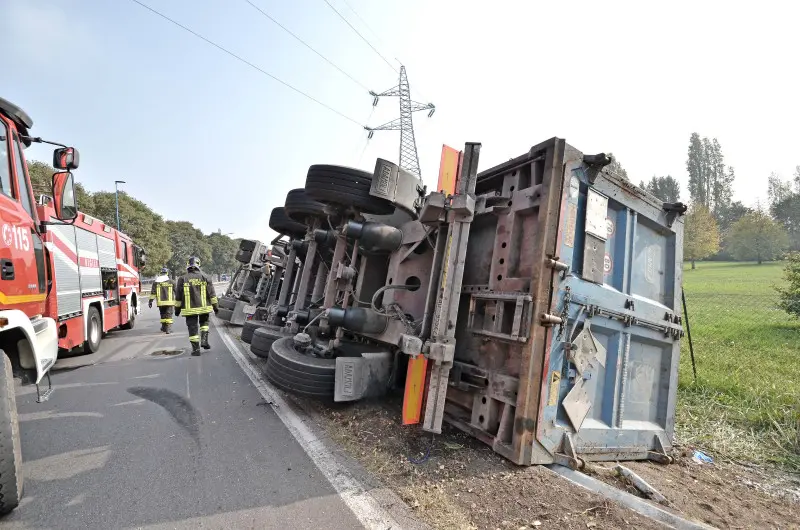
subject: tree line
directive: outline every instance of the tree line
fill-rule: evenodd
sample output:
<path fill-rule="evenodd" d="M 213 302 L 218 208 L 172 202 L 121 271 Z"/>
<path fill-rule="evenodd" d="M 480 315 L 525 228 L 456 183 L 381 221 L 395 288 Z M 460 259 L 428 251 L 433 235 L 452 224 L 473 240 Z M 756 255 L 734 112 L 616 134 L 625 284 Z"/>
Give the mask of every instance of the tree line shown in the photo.
<path fill-rule="evenodd" d="M 175 275 L 184 272 L 188 256 L 197 256 L 201 261 L 203 270 L 208 273 L 219 275 L 234 271 L 238 265 L 234 257 L 240 241 L 231 238 L 219 231 L 206 235 L 187 221 L 174 221 L 165 219 L 142 202 L 122 190 L 119 194 L 120 229 L 146 251 L 147 263 L 141 272 L 143 276 L 156 276 L 164 265 Z M 101 191 L 92 193 L 79 183 L 75 183 L 76 200 L 80 211 L 100 220 L 107 225 L 116 227 L 116 210 L 115 193 Z M 28 170 L 35 195 L 51 195 L 52 176 L 55 171 L 50 165 L 36 160 L 28 161 Z"/>
<path fill-rule="evenodd" d="M 721 146 L 716 138 L 701 137 L 697 132 L 690 136 L 686 166 L 688 174 L 689 208 L 686 218 L 684 240 L 684 258 L 692 263 L 693 269 L 697 260 L 710 259 L 764 262 L 782 258 L 790 251 L 800 251 L 800 166 L 796 167 L 793 177 L 785 180 L 775 173 L 770 174 L 767 183 L 767 204 L 757 203 L 752 208 L 739 201 L 733 201 L 733 184 L 736 177 L 734 168 L 725 164 Z M 639 186 L 665 202 L 677 202 L 680 198 L 680 183 L 672 176 L 654 177 L 647 182 L 641 181 Z"/>

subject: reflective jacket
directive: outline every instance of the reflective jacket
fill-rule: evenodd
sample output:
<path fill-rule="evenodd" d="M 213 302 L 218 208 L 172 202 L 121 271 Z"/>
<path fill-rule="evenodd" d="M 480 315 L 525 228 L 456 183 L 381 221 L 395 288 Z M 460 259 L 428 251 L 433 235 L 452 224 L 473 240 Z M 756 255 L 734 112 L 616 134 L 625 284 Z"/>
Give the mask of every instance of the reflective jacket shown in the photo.
<path fill-rule="evenodd" d="M 201 270 L 191 270 L 177 280 L 177 299 L 175 303 L 176 307 L 181 308 L 181 316 L 187 316 L 210 313 L 218 303 L 212 282 Z"/>
<path fill-rule="evenodd" d="M 174 281 L 165 276 L 159 276 L 154 280 L 149 298 L 156 301 L 157 306 L 170 306 L 175 305 L 175 295 L 176 285 Z"/>

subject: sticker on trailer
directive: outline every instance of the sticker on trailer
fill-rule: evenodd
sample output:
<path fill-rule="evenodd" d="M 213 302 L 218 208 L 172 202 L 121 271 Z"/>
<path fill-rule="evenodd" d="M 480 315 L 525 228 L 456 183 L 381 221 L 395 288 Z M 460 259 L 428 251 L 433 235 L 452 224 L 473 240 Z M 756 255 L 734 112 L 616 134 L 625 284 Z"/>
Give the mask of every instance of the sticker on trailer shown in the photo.
<path fill-rule="evenodd" d="M 567 207 L 567 218 L 565 227 L 564 244 L 569 247 L 573 247 L 574 243 L 576 227 L 577 207 L 574 203 L 569 203 Z"/>
<path fill-rule="evenodd" d="M 613 260 L 609 253 L 605 253 L 603 263 L 603 270 L 605 275 L 607 275 L 611 273 L 613 269 Z"/>
<path fill-rule="evenodd" d="M 561 374 L 558 370 L 551 373 L 551 380 L 550 384 L 549 393 L 548 406 L 554 406 L 558 404 L 559 391 L 560 389 Z"/>
<path fill-rule="evenodd" d="M 573 175 L 570 181 L 570 188 L 569 190 L 570 198 L 574 199 L 578 198 L 580 187 L 579 179 Z"/>
<path fill-rule="evenodd" d="M 612 237 L 615 231 L 615 225 L 614 221 L 610 218 L 606 218 L 606 225 L 607 237 L 610 238 Z"/>
<path fill-rule="evenodd" d="M 606 222 L 608 215 L 608 198 L 590 189 L 587 195 L 586 218 L 586 232 L 604 241 L 607 239 L 607 227 Z"/>
<path fill-rule="evenodd" d="M 254 314 L 256 310 L 256 305 L 245 305 L 243 309 L 243 313 L 250 315 Z"/>

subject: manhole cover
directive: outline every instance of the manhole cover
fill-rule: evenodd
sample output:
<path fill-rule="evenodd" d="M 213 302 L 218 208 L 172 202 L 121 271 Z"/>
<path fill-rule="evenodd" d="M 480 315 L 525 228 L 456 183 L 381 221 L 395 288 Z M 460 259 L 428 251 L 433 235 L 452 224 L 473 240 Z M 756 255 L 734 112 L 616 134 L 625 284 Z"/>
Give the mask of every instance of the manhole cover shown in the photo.
<path fill-rule="evenodd" d="M 162 349 L 153 351 L 150 355 L 157 357 L 166 357 L 180 355 L 185 350 L 176 348 L 170 349 Z"/>

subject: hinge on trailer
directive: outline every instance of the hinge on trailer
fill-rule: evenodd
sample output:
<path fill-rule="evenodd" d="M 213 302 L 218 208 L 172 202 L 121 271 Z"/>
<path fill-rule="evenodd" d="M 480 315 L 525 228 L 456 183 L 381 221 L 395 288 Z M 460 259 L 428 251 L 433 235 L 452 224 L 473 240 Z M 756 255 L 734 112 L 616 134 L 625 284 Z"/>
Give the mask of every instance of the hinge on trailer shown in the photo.
<path fill-rule="evenodd" d="M 37 403 L 42 403 L 46 402 L 49 398 L 53 391 L 52 382 L 49 371 L 45 374 L 48 381 L 48 389 L 42 392 L 38 383 L 36 384 L 37 392 Z"/>
<path fill-rule="evenodd" d="M 584 466 L 584 461 L 577 456 L 571 436 L 569 433 L 565 433 L 562 439 L 561 448 L 561 452 L 554 452 L 554 461 L 556 464 L 564 466 L 574 470 L 582 469 Z"/>
<path fill-rule="evenodd" d="M 667 454 L 659 436 L 654 434 L 654 451 L 648 451 L 647 455 L 648 459 L 661 464 L 670 464 L 674 462 L 673 458 Z"/>

